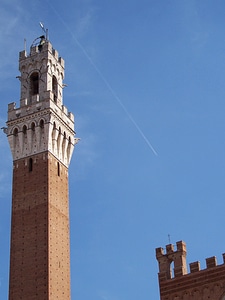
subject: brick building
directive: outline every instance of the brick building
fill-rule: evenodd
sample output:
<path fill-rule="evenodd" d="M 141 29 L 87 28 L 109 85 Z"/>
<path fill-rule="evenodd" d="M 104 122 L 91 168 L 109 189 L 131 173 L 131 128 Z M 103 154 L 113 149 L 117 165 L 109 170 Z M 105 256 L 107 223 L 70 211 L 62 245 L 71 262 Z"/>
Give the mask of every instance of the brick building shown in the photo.
<path fill-rule="evenodd" d="M 12 154 L 13 162 L 12 212 L 11 227 L 10 267 L 9 290 L 9 300 L 57 300 L 70 300 L 70 272 L 68 188 L 68 169 L 74 146 L 78 140 L 74 138 L 74 117 L 63 104 L 63 97 L 64 61 L 53 48 L 47 37 L 43 36 L 37 39 L 37 44 L 32 44 L 29 55 L 25 50 L 19 53 L 19 70 L 21 74 L 18 78 L 21 84 L 20 106 L 16 107 L 16 103 L 9 103 L 8 108 L 8 118 L 6 131 Z"/>
<path fill-rule="evenodd" d="M 163 248 L 156 248 L 156 256 L 159 266 L 159 271 L 158 275 L 160 292 L 160 299 L 165 300 L 225 300 L 225 254 L 223 254 L 223 264 L 217 265 L 216 257 L 211 257 L 206 259 L 206 269 L 200 270 L 200 262 L 196 262 L 190 263 L 190 274 L 187 270 L 186 257 L 186 245 L 182 240 L 176 243 L 177 248 L 175 252 L 173 244 L 166 245 L 166 251 L 164 252 Z"/>

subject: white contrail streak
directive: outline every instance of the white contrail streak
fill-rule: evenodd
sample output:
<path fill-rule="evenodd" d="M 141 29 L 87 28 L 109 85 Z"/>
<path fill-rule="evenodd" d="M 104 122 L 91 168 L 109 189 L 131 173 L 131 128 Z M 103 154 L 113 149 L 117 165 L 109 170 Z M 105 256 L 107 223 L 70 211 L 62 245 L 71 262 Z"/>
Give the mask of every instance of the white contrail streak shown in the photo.
<path fill-rule="evenodd" d="M 51 4 L 48 0 L 47 1 L 48 3 L 51 7 L 64 26 L 68 31 L 71 35 L 73 39 L 86 57 L 100 77 L 105 84 L 108 89 L 121 107 L 122 108 L 129 119 L 133 124 L 137 130 L 148 146 L 154 154 L 156 156 L 158 156 L 158 154 L 152 145 L 139 126 L 128 111 L 121 100 L 117 95 L 116 93 L 103 74 L 93 61 L 85 49 L 82 45 L 77 39 L 71 30 L 68 26 L 64 21 L 61 16 Z"/>

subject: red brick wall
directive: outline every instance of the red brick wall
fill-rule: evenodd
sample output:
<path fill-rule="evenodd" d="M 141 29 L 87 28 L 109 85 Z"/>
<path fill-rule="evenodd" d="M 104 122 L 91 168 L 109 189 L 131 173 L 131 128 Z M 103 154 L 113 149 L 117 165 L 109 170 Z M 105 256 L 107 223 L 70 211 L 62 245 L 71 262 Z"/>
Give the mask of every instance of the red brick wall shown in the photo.
<path fill-rule="evenodd" d="M 185 275 L 178 278 L 175 278 L 160 282 L 160 290 L 161 300 L 210 300 L 221 300 L 225 292 L 225 265 L 221 265 L 211 269 L 207 269 Z"/>
<path fill-rule="evenodd" d="M 32 171 L 29 171 L 29 158 L 19 160 L 14 162 L 13 179 L 12 212 L 11 235 L 10 268 L 9 300 L 25 300 L 70 299 L 70 269 L 69 246 L 69 225 L 68 202 L 68 175 L 67 168 L 60 164 L 60 176 L 58 176 L 58 161 L 48 152 L 32 156 L 33 164 Z"/>

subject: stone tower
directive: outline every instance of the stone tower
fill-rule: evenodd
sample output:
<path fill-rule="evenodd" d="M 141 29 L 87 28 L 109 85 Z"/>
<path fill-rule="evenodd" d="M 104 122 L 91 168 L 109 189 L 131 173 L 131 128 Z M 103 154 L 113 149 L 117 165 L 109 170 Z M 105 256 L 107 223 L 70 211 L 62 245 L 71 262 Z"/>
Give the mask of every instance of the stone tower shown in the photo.
<path fill-rule="evenodd" d="M 216 257 L 211 257 L 206 259 L 206 269 L 200 270 L 200 263 L 197 261 L 190 264 L 190 273 L 187 272 L 186 255 L 186 245 L 182 240 L 176 243 L 177 251 L 174 250 L 174 246 L 170 244 L 166 246 L 166 251 L 164 252 L 163 248 L 156 248 L 156 256 L 159 266 L 159 273 L 158 273 L 160 293 L 160 299 L 164 300 L 225 300 L 225 254 L 223 254 L 223 264 L 217 265 Z M 173 264 L 173 272 L 171 267 Z"/>
<path fill-rule="evenodd" d="M 19 70 L 21 74 L 18 77 L 21 83 L 20 107 L 17 108 L 15 103 L 9 103 L 8 108 L 8 118 L 6 131 L 13 158 L 12 216 L 11 225 L 10 270 L 9 287 L 9 300 L 57 300 L 70 300 L 70 260 L 68 190 L 68 169 L 76 140 L 74 136 L 74 117 L 63 104 L 64 61 L 52 47 L 51 43 L 43 36 L 39 38 L 39 45 L 32 45 L 28 55 L 25 50 L 19 53 Z"/>

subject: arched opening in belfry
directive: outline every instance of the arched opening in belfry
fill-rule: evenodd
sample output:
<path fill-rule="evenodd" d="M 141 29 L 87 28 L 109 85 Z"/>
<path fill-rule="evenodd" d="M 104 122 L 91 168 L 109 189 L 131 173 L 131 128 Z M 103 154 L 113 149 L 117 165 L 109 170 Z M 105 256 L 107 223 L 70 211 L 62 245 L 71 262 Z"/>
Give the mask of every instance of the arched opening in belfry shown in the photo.
<path fill-rule="evenodd" d="M 44 121 L 45 120 L 41 119 L 39 124 L 41 129 L 45 128 L 44 127 Z"/>
<path fill-rule="evenodd" d="M 16 138 L 18 135 L 18 128 L 15 128 L 13 132 L 13 134 Z"/>
<path fill-rule="evenodd" d="M 54 121 L 53 125 L 52 136 L 52 145 L 53 153 L 57 152 L 57 146 L 56 142 L 57 138 L 57 131 L 56 124 Z"/>
<path fill-rule="evenodd" d="M 35 126 L 36 126 L 34 122 L 32 122 L 31 125 L 30 129 L 31 127 L 31 142 L 32 140 L 31 144 L 33 150 L 34 149 L 36 148 L 36 139 L 35 130 Z"/>
<path fill-rule="evenodd" d="M 174 264 L 173 260 L 169 259 L 167 261 L 166 273 L 166 277 L 167 279 L 171 279 L 174 278 Z"/>
<path fill-rule="evenodd" d="M 15 128 L 13 131 L 13 136 L 14 148 L 15 148 L 18 142 L 18 128 Z"/>
<path fill-rule="evenodd" d="M 31 96 L 39 94 L 39 76 L 38 72 L 33 72 L 30 77 L 30 94 Z"/>
<path fill-rule="evenodd" d="M 42 118 L 39 123 L 40 131 L 40 138 L 39 142 L 40 140 L 40 145 L 44 146 L 45 144 L 45 138 L 44 125 L 45 127 L 44 121 Z"/>
<path fill-rule="evenodd" d="M 61 151 L 60 146 L 61 148 L 61 137 L 62 139 L 61 133 L 61 129 L 59 126 L 58 134 L 57 143 L 58 155 L 59 155 Z"/>
<path fill-rule="evenodd" d="M 65 151 L 67 139 L 66 138 L 66 134 L 65 131 L 63 135 L 62 150 L 62 155 L 63 159 L 66 159 L 66 152 Z"/>
<path fill-rule="evenodd" d="M 25 124 L 22 129 L 23 135 L 23 144 L 26 145 L 27 145 L 27 127 Z"/>
<path fill-rule="evenodd" d="M 27 133 L 27 126 L 25 124 L 23 127 L 23 134 L 26 135 Z"/>
<path fill-rule="evenodd" d="M 175 278 L 175 267 L 174 262 L 175 261 L 171 262 L 170 269 L 171 278 Z"/>
<path fill-rule="evenodd" d="M 53 74 L 52 81 L 52 89 L 54 100 L 54 102 L 57 102 L 58 94 L 58 83 L 56 78 Z"/>
<path fill-rule="evenodd" d="M 35 124 L 36 123 L 32 122 L 31 127 L 32 132 L 36 131 L 35 130 Z"/>

